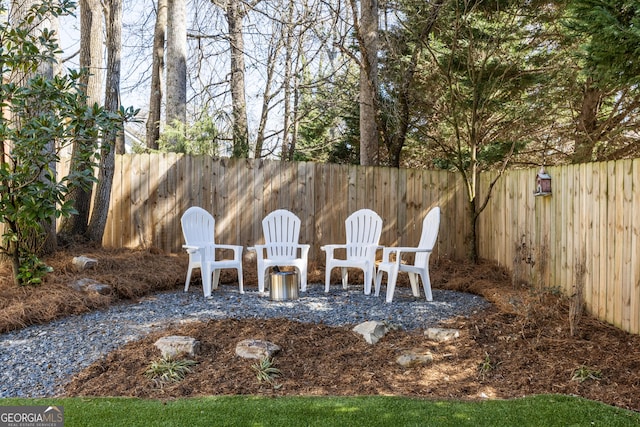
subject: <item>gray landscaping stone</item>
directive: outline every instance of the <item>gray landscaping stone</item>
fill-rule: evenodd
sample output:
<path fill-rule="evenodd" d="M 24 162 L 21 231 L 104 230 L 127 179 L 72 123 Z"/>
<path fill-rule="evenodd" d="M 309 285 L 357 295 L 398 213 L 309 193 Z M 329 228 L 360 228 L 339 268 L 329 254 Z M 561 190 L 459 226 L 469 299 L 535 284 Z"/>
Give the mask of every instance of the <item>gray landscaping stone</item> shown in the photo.
<path fill-rule="evenodd" d="M 71 283 L 70 286 L 74 289 L 81 292 L 96 292 L 102 295 L 107 295 L 111 293 L 112 289 L 109 285 L 103 284 L 92 279 L 88 278 L 83 278 Z"/>
<path fill-rule="evenodd" d="M 83 271 L 90 268 L 93 268 L 99 262 L 95 259 L 91 258 L 81 255 L 83 256 L 74 257 L 72 260 L 72 263 L 77 271 Z"/>
<path fill-rule="evenodd" d="M 433 341 L 442 342 L 452 340 L 460 336 L 460 331 L 457 329 L 433 328 L 428 328 L 424 333 L 427 338 Z"/>
<path fill-rule="evenodd" d="M 186 355 L 192 357 L 196 355 L 199 350 L 200 342 L 194 338 L 186 336 L 166 336 L 157 340 L 154 344 L 161 352 L 163 358 L 168 359 L 173 359 L 182 355 Z"/>
<path fill-rule="evenodd" d="M 280 347 L 272 342 L 255 339 L 247 339 L 238 343 L 235 350 L 236 354 L 241 357 L 246 358 L 259 359 L 270 358 L 282 349 Z"/>
<path fill-rule="evenodd" d="M 354 327 L 353 331 L 363 336 L 367 343 L 371 344 L 375 344 L 388 332 L 389 328 L 385 323 L 378 321 L 368 321 L 360 324 Z"/>
<path fill-rule="evenodd" d="M 395 361 L 400 365 L 404 367 L 409 367 L 422 366 L 431 363 L 433 360 L 433 355 L 429 352 L 410 352 L 400 355 Z"/>

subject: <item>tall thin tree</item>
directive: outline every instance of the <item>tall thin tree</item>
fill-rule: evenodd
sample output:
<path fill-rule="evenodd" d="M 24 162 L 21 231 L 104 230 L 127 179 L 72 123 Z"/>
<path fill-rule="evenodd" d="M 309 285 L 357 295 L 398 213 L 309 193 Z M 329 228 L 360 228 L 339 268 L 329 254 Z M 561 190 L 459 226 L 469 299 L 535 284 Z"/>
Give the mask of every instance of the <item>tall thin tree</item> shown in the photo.
<path fill-rule="evenodd" d="M 153 52 L 153 61 L 152 68 L 151 85 L 149 101 L 149 113 L 146 125 L 146 144 L 148 148 L 157 149 L 160 135 L 160 130 L 161 110 L 163 93 L 162 90 L 162 78 L 165 66 L 164 60 L 165 44 L 167 21 L 167 0 L 157 0 L 156 23 L 155 21 Z"/>
<path fill-rule="evenodd" d="M 112 131 L 105 136 L 101 148 L 101 153 L 98 184 L 94 199 L 94 204 L 88 229 L 88 235 L 91 241 L 101 244 L 104 234 L 111 197 L 111 193 L 115 164 L 115 156 L 116 142 L 122 131 Z M 121 52 L 122 46 L 121 38 L 122 30 L 122 0 L 109 0 L 107 9 L 107 67 L 105 101 L 105 109 L 116 114 L 120 109 Z"/>
<path fill-rule="evenodd" d="M 104 39 L 102 6 L 100 0 L 83 0 L 79 1 L 80 9 L 80 57 L 79 64 L 84 73 L 81 77 L 81 83 L 85 91 L 87 105 L 92 106 L 96 104 L 100 105 L 102 100 L 102 89 L 103 47 Z M 63 220 L 61 226 L 61 233 L 71 236 L 82 236 L 87 232 L 92 193 L 92 186 L 71 185 L 66 200 L 72 200 L 77 214 L 68 217 Z M 84 145 L 89 144 L 93 145 L 94 141 L 86 141 L 81 138 L 77 138 L 73 145 L 70 169 L 76 171 L 92 170 L 92 157 L 87 157 Z"/>
<path fill-rule="evenodd" d="M 229 29 L 229 38 L 231 50 L 231 73 L 230 77 L 231 81 L 233 127 L 233 157 L 249 157 L 249 137 L 246 104 L 244 46 L 244 38 L 242 28 L 243 19 L 245 14 L 243 2 L 234 0 L 227 0 L 226 5 L 227 18 Z M 255 156 L 260 158 L 260 153 L 256 152 Z"/>
<path fill-rule="evenodd" d="M 187 78 L 186 73 L 187 65 L 186 61 L 187 55 L 187 34 L 186 27 L 187 23 L 186 10 L 186 0 L 167 0 L 167 37 L 166 88 L 166 123 L 171 124 L 177 121 L 182 124 L 186 124 L 186 98 Z"/>
<path fill-rule="evenodd" d="M 358 19 L 356 0 L 351 0 L 356 31 L 360 52 L 360 89 L 359 93 L 360 119 L 360 165 L 377 165 L 379 161 L 379 130 L 378 123 L 379 119 L 378 98 L 378 30 L 379 24 L 377 0 L 360 0 L 360 18 Z"/>

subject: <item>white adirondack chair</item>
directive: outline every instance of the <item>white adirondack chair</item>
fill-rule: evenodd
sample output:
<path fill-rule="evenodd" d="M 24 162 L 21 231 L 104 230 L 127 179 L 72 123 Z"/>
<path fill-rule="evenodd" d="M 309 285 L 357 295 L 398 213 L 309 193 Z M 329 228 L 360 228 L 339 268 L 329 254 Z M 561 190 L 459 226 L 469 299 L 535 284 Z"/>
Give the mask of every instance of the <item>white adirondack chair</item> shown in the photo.
<path fill-rule="evenodd" d="M 266 275 L 269 268 L 278 267 L 293 267 L 297 269 L 299 277 L 299 285 L 302 292 L 306 291 L 307 283 L 307 268 L 310 245 L 299 243 L 301 221 L 294 213 L 284 209 L 278 209 L 267 215 L 262 222 L 265 244 L 257 244 L 247 249 L 257 251 L 257 267 L 259 292 L 264 292 Z"/>
<path fill-rule="evenodd" d="M 347 290 L 348 282 L 348 268 L 358 268 L 364 271 L 364 294 L 369 295 L 371 291 L 371 287 L 375 274 L 375 260 L 376 252 L 379 248 L 379 242 L 382 230 L 383 220 L 377 213 L 369 209 L 361 209 L 351 214 L 345 221 L 346 237 L 346 244 L 329 244 L 321 247 L 326 253 L 325 288 L 325 292 L 329 292 L 331 269 L 340 267 L 343 288 Z M 335 253 L 336 249 L 344 249 L 345 259 L 336 258 Z"/>
<path fill-rule="evenodd" d="M 189 262 L 184 291 L 188 291 L 192 273 L 195 268 L 200 268 L 202 277 L 204 297 L 210 297 L 212 290 L 218 288 L 220 269 L 237 269 L 240 294 L 244 293 L 243 286 L 242 261 L 242 246 L 215 244 L 215 220 L 209 212 L 199 207 L 189 207 L 181 217 L 182 229 L 185 243 L 182 247 L 189 253 Z M 224 250 L 233 252 L 233 259 L 217 258 Z"/>
<path fill-rule="evenodd" d="M 439 229 L 440 219 L 440 207 L 434 207 L 428 212 L 423 221 L 421 238 L 417 247 L 385 247 L 383 250 L 383 258 L 381 263 L 377 266 L 378 271 L 376 276 L 375 287 L 375 295 L 378 296 L 380 291 L 382 276 L 383 272 L 387 271 L 387 279 L 386 302 L 392 302 L 398 275 L 399 272 L 407 272 L 409 277 L 413 294 L 416 298 L 420 296 L 418 285 L 418 275 L 421 279 L 427 301 L 432 301 L 432 294 L 429 273 L 429 259 L 436 242 Z M 403 253 L 414 253 L 415 255 L 413 264 L 403 263 L 402 258 Z M 395 254 L 395 258 L 391 259 L 391 253 Z"/>

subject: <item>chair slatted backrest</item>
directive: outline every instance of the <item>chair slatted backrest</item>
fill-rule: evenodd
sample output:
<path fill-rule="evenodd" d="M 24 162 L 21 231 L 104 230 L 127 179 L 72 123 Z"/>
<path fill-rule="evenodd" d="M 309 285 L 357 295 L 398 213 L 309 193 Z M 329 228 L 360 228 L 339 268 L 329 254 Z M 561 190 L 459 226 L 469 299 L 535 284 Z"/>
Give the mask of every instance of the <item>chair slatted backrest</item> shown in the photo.
<path fill-rule="evenodd" d="M 440 207 L 434 207 L 428 212 L 423 221 L 421 238 L 418 247 L 432 251 L 436 242 L 438 234 L 440 221 Z M 417 266 L 426 264 L 429 258 L 429 254 L 425 253 L 416 253 L 415 260 L 415 265 Z"/>
<path fill-rule="evenodd" d="M 269 245 L 267 248 L 267 257 L 271 259 L 289 259 L 296 258 L 298 244 L 301 224 L 300 220 L 296 215 L 289 211 L 284 209 L 279 209 L 272 212 L 263 219 L 262 224 L 265 244 Z"/>
<path fill-rule="evenodd" d="M 182 230 L 186 245 L 214 244 L 215 224 L 215 219 L 209 212 L 202 208 L 198 207 L 189 207 L 181 217 Z"/>
<path fill-rule="evenodd" d="M 347 259 L 366 257 L 368 245 L 378 245 L 382 230 L 382 219 L 377 213 L 369 209 L 361 209 L 351 214 L 345 221 L 346 233 L 347 255 Z"/>

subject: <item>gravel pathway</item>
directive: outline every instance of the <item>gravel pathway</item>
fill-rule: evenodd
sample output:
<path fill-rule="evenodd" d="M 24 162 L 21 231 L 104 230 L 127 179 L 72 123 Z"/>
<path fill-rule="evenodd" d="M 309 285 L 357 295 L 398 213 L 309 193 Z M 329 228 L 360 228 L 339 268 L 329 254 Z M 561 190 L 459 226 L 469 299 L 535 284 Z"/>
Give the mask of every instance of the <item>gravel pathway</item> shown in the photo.
<path fill-rule="evenodd" d="M 138 302 L 114 305 L 108 309 L 65 318 L 43 325 L 33 326 L 0 335 L 0 397 L 52 397 L 60 394 L 62 385 L 74 375 L 111 351 L 130 341 L 140 339 L 150 332 L 162 329 L 185 320 L 264 318 L 281 317 L 293 320 L 339 326 L 350 326 L 369 320 L 385 321 L 409 330 L 436 326 L 440 321 L 460 315 L 468 315 L 489 306 L 482 297 L 464 293 L 433 289 L 433 303 L 412 296 L 409 288 L 396 288 L 393 304 L 386 304 L 381 291 L 380 297 L 366 296 L 355 287 L 346 291 L 339 285 L 333 286 L 329 293 L 324 293 L 324 285 L 309 284 L 307 291 L 296 300 L 276 302 L 270 300 L 268 292 L 261 294 L 254 290 L 247 290 L 244 295 L 238 294 L 237 287 L 224 285 L 214 291 L 211 299 L 203 298 L 201 289 L 195 285 L 186 293 L 179 291 L 156 294 Z"/>

